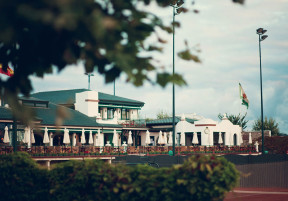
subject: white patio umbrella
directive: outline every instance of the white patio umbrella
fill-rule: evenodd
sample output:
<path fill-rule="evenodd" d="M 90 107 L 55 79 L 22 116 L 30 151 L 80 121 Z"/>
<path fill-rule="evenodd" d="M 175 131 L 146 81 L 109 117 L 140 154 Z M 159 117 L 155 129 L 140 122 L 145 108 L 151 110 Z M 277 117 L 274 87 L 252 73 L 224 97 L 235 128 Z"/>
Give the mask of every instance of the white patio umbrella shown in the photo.
<path fill-rule="evenodd" d="M 251 144 L 252 144 L 252 137 L 250 132 L 249 134 L 249 138 L 248 143 Z"/>
<path fill-rule="evenodd" d="M 3 142 L 5 143 L 9 143 L 10 141 L 8 132 L 8 128 L 9 127 L 5 126 L 5 130 Z"/>
<path fill-rule="evenodd" d="M 35 143 L 35 138 L 33 130 L 31 130 L 31 142 L 32 144 Z"/>
<path fill-rule="evenodd" d="M 81 143 L 82 145 L 86 143 L 85 134 L 84 127 L 82 130 L 81 141 Z"/>
<path fill-rule="evenodd" d="M 25 127 L 25 129 L 23 141 L 24 143 L 28 143 L 29 141 L 29 136 L 30 138 L 28 127 Z"/>
<path fill-rule="evenodd" d="M 44 132 L 43 144 L 48 144 L 49 143 L 48 130 L 46 126 Z"/>
<path fill-rule="evenodd" d="M 118 138 L 119 138 L 118 134 L 114 128 L 112 143 L 115 144 L 113 145 L 117 147 L 118 145 Z"/>
<path fill-rule="evenodd" d="M 64 131 L 63 143 L 66 144 L 70 144 L 69 131 L 69 130 L 65 128 Z"/>
<path fill-rule="evenodd" d="M 195 131 L 193 134 L 192 144 L 198 144 L 199 143 L 197 134 Z"/>
<path fill-rule="evenodd" d="M 145 142 L 146 146 L 147 145 L 151 143 L 150 137 L 150 133 L 147 129 L 146 133 Z"/>
<path fill-rule="evenodd" d="M 162 131 L 160 129 L 158 139 L 158 144 L 162 145 L 164 143 L 162 139 Z"/>
<path fill-rule="evenodd" d="M 133 132 L 129 131 L 128 140 L 128 145 L 130 145 L 130 147 L 133 143 L 132 137 L 132 133 Z"/>
<path fill-rule="evenodd" d="M 219 137 L 218 142 L 219 144 L 223 144 L 222 134 L 223 133 L 219 132 Z"/>
<path fill-rule="evenodd" d="M 181 132 L 180 143 L 182 146 L 185 146 L 185 134 L 182 130 Z"/>
<path fill-rule="evenodd" d="M 167 134 L 168 133 L 164 132 L 163 140 L 163 144 L 166 145 L 167 143 Z"/>
<path fill-rule="evenodd" d="M 89 136 L 89 142 L 87 143 L 92 144 L 93 144 L 93 142 L 92 131 L 90 129 Z"/>
<path fill-rule="evenodd" d="M 172 145 L 173 143 L 173 138 L 171 130 L 169 133 L 168 144 L 168 145 Z"/>

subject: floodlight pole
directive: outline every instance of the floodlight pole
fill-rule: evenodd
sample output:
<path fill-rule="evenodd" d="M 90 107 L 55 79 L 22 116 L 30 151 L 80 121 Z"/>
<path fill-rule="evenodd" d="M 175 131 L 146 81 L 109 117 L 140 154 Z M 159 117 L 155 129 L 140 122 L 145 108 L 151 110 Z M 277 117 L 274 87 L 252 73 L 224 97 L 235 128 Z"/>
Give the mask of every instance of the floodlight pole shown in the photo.
<path fill-rule="evenodd" d="M 95 75 L 92 73 L 86 73 L 84 74 L 88 76 L 88 90 L 90 90 L 90 77 Z"/>
<path fill-rule="evenodd" d="M 173 132 L 172 136 L 173 140 L 172 143 L 173 141 L 173 156 L 175 156 L 175 85 L 173 81 L 172 92 L 172 97 L 173 95 L 172 102 L 173 119 L 172 124 Z M 173 75 L 172 73 L 173 77 L 175 73 L 175 14 L 176 16 L 175 9 L 176 9 L 174 5 L 172 5 L 173 9 L 173 25 L 172 23 L 173 29 Z"/>
<path fill-rule="evenodd" d="M 12 140 L 13 152 L 16 153 L 17 149 L 17 121 L 15 117 L 13 117 L 13 124 L 12 129 L 13 127 L 12 134 Z"/>
<path fill-rule="evenodd" d="M 263 100 L 262 83 L 262 74 L 261 57 L 261 41 L 263 41 L 268 36 L 264 35 L 266 37 L 261 36 L 267 31 L 262 28 L 258 28 L 260 29 L 257 29 L 256 33 L 258 34 L 259 38 L 259 51 L 260 67 L 260 85 L 261 101 L 261 125 L 262 141 L 262 154 L 264 154 L 265 153 L 264 148 L 264 129 L 263 112 Z"/>

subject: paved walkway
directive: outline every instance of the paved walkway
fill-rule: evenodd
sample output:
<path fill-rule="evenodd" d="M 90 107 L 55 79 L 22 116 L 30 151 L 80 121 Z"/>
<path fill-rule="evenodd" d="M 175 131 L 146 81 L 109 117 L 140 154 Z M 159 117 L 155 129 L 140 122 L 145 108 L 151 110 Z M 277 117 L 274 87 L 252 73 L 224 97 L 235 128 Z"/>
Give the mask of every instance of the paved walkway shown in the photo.
<path fill-rule="evenodd" d="M 224 200 L 225 201 L 273 201 L 288 201 L 288 188 L 236 188 L 231 192 L 229 192 Z"/>

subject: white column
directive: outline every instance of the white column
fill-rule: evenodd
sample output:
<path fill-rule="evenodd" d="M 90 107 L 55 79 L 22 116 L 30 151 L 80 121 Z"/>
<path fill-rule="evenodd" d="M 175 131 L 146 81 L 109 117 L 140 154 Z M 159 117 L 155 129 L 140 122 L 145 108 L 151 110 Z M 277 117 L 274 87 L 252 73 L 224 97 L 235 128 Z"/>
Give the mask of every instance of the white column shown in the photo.
<path fill-rule="evenodd" d="M 103 110 L 102 111 L 102 115 L 103 113 L 102 119 L 107 119 L 107 108 L 106 107 L 102 108 Z"/>
<path fill-rule="evenodd" d="M 52 138 L 53 133 L 51 132 L 50 131 L 49 138 L 49 146 L 53 146 L 53 136 Z"/>
<path fill-rule="evenodd" d="M 96 146 L 96 134 L 97 136 L 96 132 L 93 136 L 93 146 Z"/>
<path fill-rule="evenodd" d="M 47 160 L 46 163 L 47 169 L 50 170 L 51 161 L 49 160 Z"/>
<path fill-rule="evenodd" d="M 76 146 L 76 133 L 73 133 L 72 138 L 72 146 Z"/>

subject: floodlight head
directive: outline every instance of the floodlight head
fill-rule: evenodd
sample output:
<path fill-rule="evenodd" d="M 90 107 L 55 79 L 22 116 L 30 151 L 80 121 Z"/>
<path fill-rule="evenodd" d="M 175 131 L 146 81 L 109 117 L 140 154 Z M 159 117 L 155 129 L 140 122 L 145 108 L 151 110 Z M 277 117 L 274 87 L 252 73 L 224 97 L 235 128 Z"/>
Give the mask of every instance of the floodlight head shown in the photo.
<path fill-rule="evenodd" d="M 263 30 L 265 29 L 261 28 L 258 28 L 256 31 L 257 34 L 262 35 L 263 34 Z"/>
<path fill-rule="evenodd" d="M 262 34 L 266 33 L 268 31 L 264 29 L 263 28 Z"/>
<path fill-rule="evenodd" d="M 265 40 L 268 36 L 269 35 L 265 35 L 261 36 L 261 41 Z"/>

